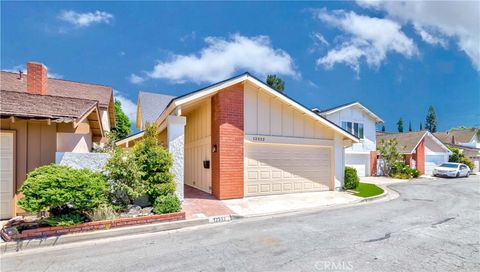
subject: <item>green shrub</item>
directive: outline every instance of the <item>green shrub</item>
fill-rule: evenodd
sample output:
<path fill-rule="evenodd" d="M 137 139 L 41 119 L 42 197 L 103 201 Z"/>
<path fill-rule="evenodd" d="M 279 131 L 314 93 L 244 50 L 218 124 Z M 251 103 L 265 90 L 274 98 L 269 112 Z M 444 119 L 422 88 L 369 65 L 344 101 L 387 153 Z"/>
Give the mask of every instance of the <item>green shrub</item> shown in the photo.
<path fill-rule="evenodd" d="M 132 151 L 118 148 L 114 148 L 108 161 L 105 167 L 106 176 L 110 186 L 110 197 L 113 203 L 125 206 L 133 203 L 134 200 L 146 193 L 145 181 L 144 183 L 141 178 L 141 173 L 135 157 Z"/>
<path fill-rule="evenodd" d="M 420 172 L 416 169 L 411 169 L 411 176 L 414 178 L 418 178 L 420 176 Z"/>
<path fill-rule="evenodd" d="M 354 189 L 358 187 L 359 183 L 359 177 L 358 177 L 356 169 L 351 167 L 346 166 L 345 168 L 345 172 L 344 185 L 345 189 Z"/>
<path fill-rule="evenodd" d="M 144 139 L 136 144 L 133 151 L 137 165 L 141 173 L 141 179 L 145 182 L 146 190 L 151 202 L 154 202 L 159 196 L 166 195 L 166 193 L 171 193 L 175 185 L 173 178 L 175 176 L 169 171 L 173 164 L 173 160 L 170 154 L 163 146 L 158 143 L 158 132 L 156 128 L 147 123 L 144 133 Z"/>
<path fill-rule="evenodd" d="M 34 212 L 49 211 L 56 208 L 69 207 L 69 209 L 81 212 L 91 210 L 106 202 L 108 186 L 104 176 L 86 169 L 78 170 L 65 166 L 52 164 L 40 167 L 29 173 L 27 178 L 20 190 L 24 196 L 18 203 L 21 208 L 29 212 Z"/>
<path fill-rule="evenodd" d="M 391 169 L 390 176 L 394 178 L 403 179 L 417 178 L 420 176 L 420 172 L 418 170 L 410 168 L 410 167 L 403 162 L 397 162 L 392 165 Z"/>
<path fill-rule="evenodd" d="M 181 203 L 177 196 L 174 194 L 167 194 L 169 195 L 164 195 L 157 197 L 154 203 L 153 210 L 154 214 L 160 214 L 178 212 L 181 210 Z"/>
<path fill-rule="evenodd" d="M 48 217 L 43 219 L 41 222 L 50 226 L 69 226 L 82 223 L 86 221 L 87 221 L 87 217 L 84 214 L 77 211 L 71 211 L 73 212 L 59 214 L 57 215 L 53 215 L 53 214 Z"/>
<path fill-rule="evenodd" d="M 452 155 L 449 156 L 449 162 L 462 163 L 467 165 L 470 169 L 474 169 L 474 164 L 470 159 L 466 158 L 464 154 L 461 152 L 459 148 L 457 148 L 449 146 L 449 148 L 452 152 Z"/>

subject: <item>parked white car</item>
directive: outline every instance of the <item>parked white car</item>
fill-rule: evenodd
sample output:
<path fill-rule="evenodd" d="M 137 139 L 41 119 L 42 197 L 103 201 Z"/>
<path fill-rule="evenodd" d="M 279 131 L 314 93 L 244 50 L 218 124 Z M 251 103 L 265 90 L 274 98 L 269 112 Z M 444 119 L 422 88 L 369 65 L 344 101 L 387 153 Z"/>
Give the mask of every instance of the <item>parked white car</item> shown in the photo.
<path fill-rule="evenodd" d="M 467 165 L 459 163 L 444 163 L 439 166 L 435 167 L 433 171 L 433 176 L 458 177 L 468 177 L 470 173 L 470 169 Z"/>

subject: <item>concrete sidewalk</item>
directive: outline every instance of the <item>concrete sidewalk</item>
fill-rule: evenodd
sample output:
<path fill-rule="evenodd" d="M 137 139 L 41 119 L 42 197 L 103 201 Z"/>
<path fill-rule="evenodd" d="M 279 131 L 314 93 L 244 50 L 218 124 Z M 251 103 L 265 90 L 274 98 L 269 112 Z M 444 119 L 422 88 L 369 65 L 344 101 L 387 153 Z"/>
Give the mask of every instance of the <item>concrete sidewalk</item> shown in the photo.
<path fill-rule="evenodd" d="M 330 206 L 335 206 L 360 202 L 363 198 L 352 195 L 346 192 L 325 191 L 323 192 L 318 192 L 300 193 L 277 195 L 250 197 L 241 199 L 223 200 L 222 202 L 237 215 L 243 217 L 247 217 L 282 213 L 305 210 Z"/>

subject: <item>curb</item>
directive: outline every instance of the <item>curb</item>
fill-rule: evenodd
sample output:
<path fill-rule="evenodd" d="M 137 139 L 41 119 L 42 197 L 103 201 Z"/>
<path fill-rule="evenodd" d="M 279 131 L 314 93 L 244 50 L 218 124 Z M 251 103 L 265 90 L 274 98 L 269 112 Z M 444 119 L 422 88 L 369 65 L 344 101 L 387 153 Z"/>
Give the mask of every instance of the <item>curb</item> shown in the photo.
<path fill-rule="evenodd" d="M 82 233 L 48 237 L 49 238 L 40 238 L 28 240 L 21 240 L 13 242 L 0 243 L 0 253 L 4 253 L 43 247 L 52 247 L 57 245 L 61 245 L 91 240 L 95 240 L 115 237 L 131 235 L 160 232 L 164 231 L 209 224 L 209 218 L 202 218 L 200 219 L 193 219 L 171 222 L 160 223 L 118 228 L 109 230 L 102 230 Z"/>
<path fill-rule="evenodd" d="M 399 194 L 395 192 L 395 194 L 391 194 L 391 190 L 383 186 L 376 185 L 380 187 L 385 191 L 379 195 L 361 199 L 352 202 L 335 205 L 329 205 L 314 207 L 303 209 L 291 210 L 274 212 L 257 214 L 247 215 L 231 214 L 230 216 L 232 220 L 248 219 L 253 218 L 280 216 L 290 214 L 297 214 L 310 213 L 318 211 L 326 210 L 330 209 L 351 207 L 357 205 L 379 201 L 385 199 L 389 196 L 393 196 L 390 200 L 397 198 Z"/>
<path fill-rule="evenodd" d="M 369 202 L 385 198 L 389 195 L 388 189 L 382 186 L 381 186 L 376 185 L 384 190 L 384 192 L 382 194 L 374 196 L 364 198 L 359 201 L 359 203 Z"/>

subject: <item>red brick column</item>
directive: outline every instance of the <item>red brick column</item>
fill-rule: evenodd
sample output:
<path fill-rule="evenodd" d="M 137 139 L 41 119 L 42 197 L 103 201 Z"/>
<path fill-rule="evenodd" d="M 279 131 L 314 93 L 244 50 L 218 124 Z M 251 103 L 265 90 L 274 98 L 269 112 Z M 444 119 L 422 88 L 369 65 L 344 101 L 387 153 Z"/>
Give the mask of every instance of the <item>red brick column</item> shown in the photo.
<path fill-rule="evenodd" d="M 237 84 L 221 91 L 212 98 L 212 128 L 211 135 L 212 145 L 212 193 L 216 198 L 221 199 L 242 198 L 244 195 L 244 93 L 242 84 Z M 217 152 L 213 152 L 214 148 Z"/>
<path fill-rule="evenodd" d="M 425 139 L 422 139 L 422 140 L 419 144 L 416 149 L 416 168 L 422 175 L 425 174 Z"/>
<path fill-rule="evenodd" d="M 377 152 L 375 151 L 371 151 L 370 154 L 370 175 L 372 176 L 376 176 L 377 170 Z"/>

